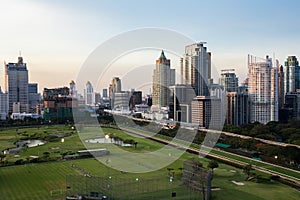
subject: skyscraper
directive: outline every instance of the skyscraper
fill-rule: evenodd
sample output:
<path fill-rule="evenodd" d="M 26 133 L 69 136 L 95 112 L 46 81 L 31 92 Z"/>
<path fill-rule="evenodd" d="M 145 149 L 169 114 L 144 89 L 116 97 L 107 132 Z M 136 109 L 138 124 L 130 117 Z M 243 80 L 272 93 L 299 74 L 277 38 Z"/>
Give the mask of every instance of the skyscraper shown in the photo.
<path fill-rule="evenodd" d="M 112 83 L 109 86 L 109 96 L 111 103 L 111 108 L 113 109 L 115 107 L 114 104 L 115 97 L 115 93 L 120 93 L 122 92 L 121 85 L 121 79 L 119 77 L 115 77 L 112 79 Z"/>
<path fill-rule="evenodd" d="M 246 92 L 227 92 L 226 97 L 226 107 L 227 111 L 226 114 L 226 123 L 238 126 L 249 123 L 249 112 L 249 100 L 248 93 Z"/>
<path fill-rule="evenodd" d="M 95 102 L 95 98 L 92 84 L 91 84 L 89 80 L 86 84 L 86 87 L 84 91 L 85 92 L 84 96 L 85 94 L 85 101 L 86 105 L 93 105 Z"/>
<path fill-rule="evenodd" d="M 122 90 L 121 83 L 121 79 L 118 77 L 114 77 L 112 80 L 112 90 L 113 94 L 115 92 L 121 92 Z"/>
<path fill-rule="evenodd" d="M 181 63 L 181 79 L 182 84 L 185 84 L 190 85 L 194 88 L 196 96 L 207 96 L 208 94 L 208 86 L 211 82 L 211 53 L 206 51 L 208 50 L 206 49 L 208 48 L 204 47 L 205 42 L 199 42 L 201 43 L 196 43 L 189 45 L 185 47 L 185 53 L 183 57 L 180 61 Z"/>
<path fill-rule="evenodd" d="M 265 124 L 271 121 L 278 121 L 278 75 L 277 68 L 272 68 L 272 59 L 267 56 L 266 59 L 261 59 L 248 55 L 248 89 L 250 101 L 250 122 L 259 122 Z"/>
<path fill-rule="evenodd" d="M 298 61 L 296 57 L 297 56 L 288 56 L 287 60 L 285 62 L 285 66 L 283 70 L 284 74 L 284 92 L 285 94 L 289 92 L 296 92 L 297 89 L 300 89 L 300 69 Z"/>
<path fill-rule="evenodd" d="M 224 86 L 225 93 L 226 92 L 237 92 L 238 88 L 238 77 L 236 77 L 235 70 L 233 69 L 227 69 L 225 70 L 221 70 L 221 76 L 219 80 L 219 84 L 223 86 Z"/>
<path fill-rule="evenodd" d="M 27 68 L 26 63 L 23 63 L 23 58 L 20 56 L 17 63 L 10 63 L 6 64 L 5 69 L 5 89 L 7 93 L 8 91 L 9 97 L 9 113 L 16 112 L 21 112 L 21 113 L 25 112 L 27 113 L 29 108 L 28 103 L 28 72 Z M 15 110 L 12 110 L 14 106 Z"/>
<path fill-rule="evenodd" d="M 158 60 L 156 60 L 156 68 L 154 69 L 153 76 L 153 92 L 152 94 L 153 106 L 157 108 L 168 106 L 169 98 L 169 86 L 174 85 L 175 85 L 175 69 L 171 69 L 170 66 L 170 60 L 166 58 L 166 57 L 163 50 Z"/>

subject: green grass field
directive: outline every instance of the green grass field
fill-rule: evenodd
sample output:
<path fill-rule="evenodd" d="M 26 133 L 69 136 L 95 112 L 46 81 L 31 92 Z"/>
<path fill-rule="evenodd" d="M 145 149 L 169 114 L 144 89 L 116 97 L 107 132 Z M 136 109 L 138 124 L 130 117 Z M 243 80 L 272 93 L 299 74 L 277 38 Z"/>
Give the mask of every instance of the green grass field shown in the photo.
<path fill-rule="evenodd" d="M 137 178 L 141 180 L 153 177 L 162 176 L 166 178 L 165 183 L 157 183 L 160 184 L 164 184 L 168 183 L 167 170 L 162 168 L 160 171 L 144 174 L 122 174 L 119 172 L 112 169 L 108 169 L 97 161 L 93 159 L 83 159 L 81 160 L 66 161 L 47 163 L 22 165 L 20 166 L 13 166 L 0 168 L 0 189 L 1 199 L 5 200 L 20 199 L 63 199 L 66 187 L 65 184 L 65 176 L 69 174 L 81 174 L 77 170 L 71 167 L 72 164 L 89 172 L 93 175 L 105 177 L 108 175 L 112 177 L 112 179 L 120 177 L 134 180 Z M 294 200 L 299 199 L 300 195 L 299 191 L 277 182 L 263 183 L 257 183 L 245 181 L 245 175 L 238 169 L 221 164 L 219 168 L 215 169 L 213 182 L 212 186 L 221 188 L 219 191 L 212 191 L 212 199 L 242 199 L 246 200 L 261 199 L 287 199 Z M 191 155 L 186 154 L 179 160 L 169 166 L 175 169 L 175 179 L 180 177 L 180 172 L 177 167 L 182 166 L 182 161 Z M 152 197 L 164 195 L 168 196 L 170 190 L 164 191 L 165 190 L 150 194 L 144 194 Z M 230 182 L 233 180 L 242 182 L 246 185 L 238 186 Z M 133 193 L 135 187 L 131 188 L 126 187 L 126 191 Z M 176 185 L 171 189 L 179 193 L 178 188 Z M 144 199 L 142 193 L 134 197 Z M 208 162 L 203 159 L 202 163 L 206 164 Z M 123 185 L 119 190 L 125 189 Z M 179 186 L 179 183 L 174 182 Z"/>
<path fill-rule="evenodd" d="M 286 175 L 294 177 L 300 179 L 300 171 L 298 172 L 293 171 L 270 165 L 266 164 L 250 158 L 242 157 L 228 153 L 228 152 L 221 151 L 216 149 L 213 149 L 208 153 L 212 155 L 222 156 L 233 160 L 243 162 L 241 163 L 246 163 L 258 166 L 276 172 Z M 170 141 L 174 139 L 163 135 L 155 135 L 155 137 Z M 195 149 L 200 149 L 199 145 L 193 144 L 191 144 L 191 148 L 192 147 Z"/>
<path fill-rule="evenodd" d="M 93 176 L 103 177 L 105 180 L 109 175 L 114 180 L 124 179 L 131 180 L 139 179 L 140 184 L 127 185 L 121 184 L 118 191 L 126 191 L 127 194 L 136 193 L 130 197 L 133 199 L 165 199 L 161 196 L 166 196 L 165 200 L 170 198 L 170 192 L 175 190 L 178 194 L 177 199 L 184 199 L 184 196 L 179 197 L 186 192 L 180 181 L 181 173 L 180 168 L 185 160 L 196 156 L 186 153 L 173 163 L 157 171 L 139 174 L 129 173 L 124 173 L 107 167 L 100 162 L 92 158 L 88 159 L 49 162 L 47 163 L 29 164 L 17 166 L 0 167 L 0 199 L 7 200 L 22 199 L 63 199 L 66 189 L 66 175 L 82 175 L 81 169 Z M 245 181 L 246 175 L 239 169 L 219 163 L 219 168 L 214 170 L 214 176 L 212 186 L 221 189 L 216 191 L 212 191 L 212 199 L 240 199 L 244 200 L 261 199 L 288 199 L 295 200 L 300 198 L 300 192 L 292 188 L 275 181 L 271 181 L 266 183 L 258 183 Z M 42 146 L 30 148 L 20 154 L 20 158 L 25 158 L 31 155 L 39 155 L 45 151 L 49 151 L 51 156 L 56 157 L 60 156 L 60 152 L 68 150 L 75 151 L 85 148 L 77 134 L 65 138 L 64 144 L 59 141 L 55 142 L 50 142 Z M 144 152 L 156 150 L 162 147 L 162 144 L 140 138 L 134 138 L 138 143 L 137 149 L 123 147 L 124 150 L 140 152 Z M 5 148 L 11 146 L 10 142 L 17 140 L 21 136 L 16 134 L 16 130 L 1 130 L 0 137 L 1 150 L 5 144 Z M 25 131 L 30 134 L 33 132 L 43 133 L 46 129 L 46 133 L 59 132 L 71 132 L 70 127 L 59 126 L 39 128 L 21 129 L 17 131 Z M 145 184 L 142 184 L 144 179 L 150 179 L 154 177 L 160 177 L 160 181 L 157 184 L 158 189 L 151 192 L 147 192 Z M 105 133 L 113 133 L 125 139 L 129 139 L 133 137 L 114 129 L 103 129 Z M 168 175 L 168 167 L 174 168 L 175 174 L 174 182 L 170 183 Z M 99 136 L 100 133 L 94 133 L 94 136 L 91 130 L 91 134 L 85 136 L 88 138 Z M 237 181 L 242 182 L 246 185 L 240 186 L 236 185 L 230 181 Z M 202 158 L 201 162 L 205 167 L 210 160 Z M 159 190 L 163 185 L 165 189 Z M 55 146 L 56 150 L 50 150 Z M 13 160 L 16 158 L 10 157 L 8 158 Z M 202 199 L 196 197 L 193 199 Z"/>

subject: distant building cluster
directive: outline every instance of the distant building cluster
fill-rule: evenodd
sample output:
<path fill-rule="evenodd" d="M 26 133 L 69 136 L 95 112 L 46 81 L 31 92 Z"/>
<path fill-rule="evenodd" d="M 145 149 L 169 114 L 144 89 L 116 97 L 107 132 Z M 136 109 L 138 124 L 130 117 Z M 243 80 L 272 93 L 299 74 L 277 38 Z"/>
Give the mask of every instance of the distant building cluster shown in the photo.
<path fill-rule="evenodd" d="M 248 57 L 248 78 L 240 84 L 234 68 L 220 70 L 221 71 L 218 83 L 214 83 L 211 77 L 211 61 L 212 53 L 208 52 L 204 42 L 200 42 L 185 46 L 184 54 L 180 60 L 180 71 L 181 79 L 179 84 L 176 84 L 175 77 L 175 69 L 171 69 L 171 61 L 166 56 L 164 50 L 156 61 L 156 67 L 153 72 L 152 101 L 152 105 L 146 103 L 145 99 L 142 101 L 143 105 L 136 105 L 135 112 L 139 112 L 142 118 L 158 120 L 165 119 L 190 123 L 195 123 L 202 127 L 214 127 L 222 125 L 224 123 L 239 126 L 249 123 L 259 122 L 265 124 L 271 121 L 285 121 L 292 118 L 300 119 L 300 69 L 298 61 L 295 56 L 289 56 L 285 62 L 284 67 L 280 65 L 278 60 L 273 61 L 271 57 L 260 58 L 250 55 Z M 122 99 L 116 92 L 111 99 L 115 98 Z M 110 87 L 115 88 L 114 79 Z M 114 105 L 111 109 L 117 109 Z M 126 98 L 122 98 L 125 103 Z M 134 108 L 130 106 L 130 110 Z"/>
<path fill-rule="evenodd" d="M 288 56 L 284 65 L 280 65 L 278 60 L 273 60 L 268 56 L 260 58 L 248 54 L 248 77 L 240 84 L 234 68 L 222 69 L 217 83 L 214 83 L 211 74 L 211 61 L 212 53 L 208 51 L 205 42 L 199 42 L 185 46 L 184 53 L 180 59 L 180 81 L 176 83 L 175 69 L 171 68 L 171 60 L 167 58 L 164 51 L 161 52 L 152 75 L 152 94 L 143 95 L 141 91 L 133 89 L 126 91 L 122 89 L 122 83 L 120 77 L 113 77 L 108 87 L 103 89 L 101 93 L 95 91 L 91 82 L 87 80 L 82 96 L 76 89 L 76 83 L 72 80 L 68 87 L 56 88 L 44 88 L 42 97 L 38 92 L 38 83 L 29 83 L 27 66 L 20 55 L 17 63 L 11 63 L 5 64 L 5 90 L 0 89 L 0 119 L 4 121 L 8 118 L 19 119 L 26 117 L 36 118 L 40 116 L 47 120 L 54 120 L 72 119 L 73 108 L 84 111 L 93 116 L 99 116 L 99 109 L 130 115 L 146 119 L 159 120 L 169 120 L 188 123 L 194 123 L 206 128 L 220 126 L 224 124 L 239 126 L 249 123 L 257 122 L 265 124 L 271 121 L 279 121 L 284 122 L 293 118 L 300 119 L 300 67 L 296 56 Z"/>
<path fill-rule="evenodd" d="M 35 118 L 41 114 L 41 96 L 38 92 L 38 83 L 29 83 L 28 76 L 28 71 L 26 63 L 23 62 L 23 58 L 19 55 L 17 63 L 11 63 L 5 64 L 5 92 L 0 87 L 0 119 L 5 120 L 9 118 L 14 118 L 12 119 L 18 118 L 17 116 L 21 116 L 20 118 L 24 118 L 24 116 L 32 118 Z"/>

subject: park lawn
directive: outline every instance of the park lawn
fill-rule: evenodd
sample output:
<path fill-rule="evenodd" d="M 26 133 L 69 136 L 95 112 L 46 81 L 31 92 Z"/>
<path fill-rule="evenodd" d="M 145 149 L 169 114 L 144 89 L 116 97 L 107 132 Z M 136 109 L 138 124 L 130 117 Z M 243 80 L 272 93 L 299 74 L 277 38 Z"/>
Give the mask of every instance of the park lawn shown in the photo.
<path fill-rule="evenodd" d="M 62 199 L 66 188 L 65 183 L 66 175 L 71 174 L 82 175 L 82 172 L 77 168 L 82 169 L 92 175 L 106 178 L 111 175 L 113 181 L 122 179 L 133 180 L 139 179 L 140 183 L 144 180 L 159 177 L 160 181 L 157 183 L 158 191 L 146 191 L 145 184 L 132 183 L 132 186 L 124 184 L 118 189 L 126 191 L 126 194 L 135 193 L 140 190 L 144 191 L 132 196 L 136 199 L 144 199 L 146 198 L 161 199 L 162 194 L 170 197 L 170 192 L 175 190 L 178 194 L 177 199 L 184 199 L 184 195 L 186 191 L 181 184 L 180 178 L 181 176 L 181 168 L 185 159 L 194 158 L 197 156 L 185 152 L 180 158 L 171 164 L 157 171 L 139 174 L 137 173 L 126 173 L 107 167 L 97 160 L 93 159 L 85 159 L 65 161 L 59 161 L 47 163 L 31 164 L 16 166 L 0 167 L 0 199 Z M 300 195 L 299 191 L 277 182 L 259 183 L 245 181 L 246 177 L 242 170 L 223 164 L 219 164 L 219 168 L 214 170 L 213 187 L 219 187 L 220 191 L 212 191 L 212 199 L 272 199 L 299 199 Z M 20 154 L 25 157 L 30 155 L 39 154 L 39 152 L 49 151 L 51 156 L 60 156 L 53 151 L 60 151 L 68 150 L 75 151 L 84 147 L 77 134 L 72 136 L 65 138 L 65 142 L 61 143 L 60 141 L 48 143 L 42 146 L 30 148 Z M 149 140 L 128 135 L 119 130 L 113 129 L 103 129 L 105 133 L 113 133 L 125 139 L 133 138 L 138 142 L 137 149 L 125 147 L 130 151 L 135 151 L 138 153 L 156 150 L 162 147 L 162 144 Z M 170 187 L 167 168 L 173 168 L 175 173 L 175 178 Z M 57 131 L 54 127 L 47 128 L 47 132 L 69 131 L 69 128 L 60 126 Z M 205 168 L 208 164 L 209 160 L 205 158 L 199 159 Z M 245 186 L 238 186 L 232 183 L 231 180 L 243 182 Z M 88 137 L 95 136 L 92 130 Z M 50 150 L 51 147 L 60 147 L 55 150 Z M 14 134 L 13 131 L 7 135 Z M 158 190 L 160 187 L 165 189 Z M 76 168 L 70 166 L 75 165 Z M 196 194 L 188 194 L 191 196 Z"/>
<path fill-rule="evenodd" d="M 28 128 L 17 128 L 1 129 L 0 134 L 0 150 L 3 150 L 7 148 L 16 147 L 13 143 L 21 139 L 23 139 L 27 136 L 38 135 L 42 137 L 52 134 L 67 134 L 72 133 L 71 136 L 65 138 L 65 142 L 63 144 L 59 138 L 54 141 L 45 143 L 45 145 L 24 149 L 19 153 L 17 157 L 13 155 L 7 155 L 8 162 L 14 162 L 19 159 L 27 160 L 29 156 L 43 156 L 43 152 L 50 152 L 50 157 L 59 158 L 61 157 L 61 153 L 68 151 L 75 152 L 79 150 L 85 149 L 77 134 L 72 130 L 70 126 L 60 125 L 56 126 L 47 126 Z M 1 139 L 1 137 L 5 138 L 7 139 Z"/>
<path fill-rule="evenodd" d="M 129 139 L 133 139 L 138 143 L 136 148 L 130 147 L 123 147 L 119 146 L 117 147 L 121 149 L 129 152 L 133 152 L 142 153 L 149 152 L 161 149 L 164 145 L 159 143 L 148 140 L 146 140 L 143 138 L 135 137 L 131 135 L 127 134 L 122 131 L 117 129 L 108 128 L 90 127 L 86 127 L 83 132 L 82 130 L 79 134 L 81 140 L 86 148 L 90 149 L 99 148 L 109 148 L 109 144 L 110 146 L 112 144 L 98 143 L 91 143 L 85 142 L 86 139 L 90 139 L 103 138 L 105 134 L 112 134 L 116 135 L 120 137 L 124 140 Z"/>
<path fill-rule="evenodd" d="M 219 164 L 219 168 L 214 170 L 214 176 L 212 184 L 212 187 L 218 187 L 221 189 L 218 191 L 212 191 L 212 199 L 222 199 L 226 200 L 233 199 L 249 200 L 256 199 L 279 199 L 277 200 L 285 199 L 289 199 L 293 200 L 299 199 L 300 195 L 299 191 L 290 187 L 275 181 L 273 181 L 266 183 L 257 183 L 250 181 L 246 181 L 246 175 L 239 169 L 223 164 Z M 153 172 L 149 173 L 137 174 L 127 173 L 123 174 L 116 170 L 103 166 L 95 160 L 89 159 L 84 162 L 79 161 L 81 160 L 73 161 L 76 165 L 81 167 L 88 171 L 93 175 L 98 176 L 111 176 L 112 178 L 117 177 L 127 178 L 133 180 L 139 177 L 139 180 L 161 176 L 168 180 L 168 173 L 167 168 L 173 168 L 175 172 L 175 179 L 180 180 L 181 174 L 181 170 L 178 168 L 182 167 L 183 161 L 184 161 L 195 156 L 188 153 L 185 153 L 182 157 L 175 162 L 168 166 L 158 171 Z M 209 160 L 204 158 L 200 158 L 202 164 L 203 162 L 203 166 L 207 166 Z M 243 186 L 238 186 L 230 181 L 235 181 L 242 182 L 246 185 Z M 152 196 L 158 195 L 157 193 L 148 194 Z M 176 191 L 180 189 L 179 186 Z M 141 193 L 141 198 L 143 195 Z"/>
<path fill-rule="evenodd" d="M 83 159 L 79 160 L 64 161 L 16 166 L 4 167 L 0 168 L 0 189 L 1 199 L 5 200 L 22 199 L 60 199 L 64 195 L 65 187 L 65 176 L 69 174 L 81 174 L 77 170 L 71 167 L 72 164 L 79 168 L 81 168 L 93 175 L 105 178 L 109 175 L 114 179 L 120 180 L 121 179 L 134 180 L 139 177 L 139 181 L 154 178 L 160 176 L 160 182 L 158 182 L 156 187 L 160 187 L 162 183 L 164 187 L 168 184 L 168 172 L 166 168 L 154 172 L 141 174 L 123 173 L 113 169 L 109 169 L 95 159 Z M 258 183 L 245 181 L 246 177 L 241 170 L 227 165 L 220 164 L 219 168 L 214 170 L 213 187 L 219 187 L 220 191 L 212 191 L 212 199 L 225 199 L 223 200 L 236 199 L 246 200 L 255 199 L 287 199 L 294 200 L 299 199 L 300 195 L 299 191 L 277 182 L 263 183 Z M 138 193 L 135 196 L 135 200 L 146 196 L 153 198 L 163 195 L 169 196 L 171 191 L 176 191 L 178 195 L 189 193 L 183 190 L 180 184 L 180 171 L 178 168 L 182 166 L 182 162 L 188 158 L 194 157 L 187 153 L 184 156 L 169 166 L 175 170 L 175 180 L 172 187 L 167 187 L 167 189 L 158 190 L 158 192 Z M 126 190 L 126 193 L 134 192 L 137 187 L 146 187 L 139 185 L 126 186 L 122 184 L 119 190 Z M 232 183 L 232 180 L 243 182 L 245 186 L 238 186 Z M 204 166 L 208 164 L 206 159 L 200 159 Z M 51 196 L 51 191 L 55 195 Z M 229 171 L 234 170 L 234 172 Z"/>
<path fill-rule="evenodd" d="M 258 200 L 263 199 L 267 200 L 268 199 L 276 200 L 287 199 L 293 199 L 295 200 L 300 198 L 300 192 L 295 189 L 288 186 L 280 183 L 276 181 L 272 181 L 264 183 L 258 183 L 251 181 L 245 181 L 246 177 L 242 170 L 223 164 L 219 164 L 219 168 L 214 170 L 214 175 L 212 185 L 214 187 L 218 187 L 221 189 L 218 191 L 212 191 L 212 199 L 218 199 L 224 200 L 233 199 L 254 200 L 252 199 Z M 246 185 L 240 186 L 236 185 L 230 181 L 236 181 L 244 183 Z"/>
<path fill-rule="evenodd" d="M 300 179 L 300 170 L 299 172 L 295 172 L 290 170 L 283 169 L 279 167 L 268 165 L 252 159 L 250 158 L 248 159 L 237 156 L 221 151 L 219 151 L 215 149 L 214 149 L 209 153 L 221 156 L 235 160 L 245 163 L 246 163 L 258 166 L 274 171 L 280 173 L 290 176 Z"/>
<path fill-rule="evenodd" d="M 215 149 L 211 149 L 211 151 L 207 153 L 209 154 L 216 155 L 225 157 L 236 161 L 240 161 L 240 162 L 254 165 L 276 172 L 290 176 L 300 179 L 300 171 L 298 172 L 293 171 L 284 169 L 279 167 L 274 166 L 263 163 L 250 158 L 246 158 L 231 154 L 223 151 L 218 151 L 220 150 L 213 148 Z M 174 138 L 171 138 L 167 136 L 157 134 L 155 137 L 166 140 L 170 141 Z M 191 144 L 191 148 L 192 147 L 199 150 L 200 148 L 200 146 L 196 144 Z"/>
<path fill-rule="evenodd" d="M 52 199 L 50 192 L 64 194 L 65 188 L 65 176 L 68 174 L 79 174 L 69 166 L 70 162 L 51 162 L 53 163 L 30 164 L 15 166 L 4 167 L 0 168 L 0 199 L 5 200 L 22 200 L 26 199 L 30 200 L 47 199 Z"/>

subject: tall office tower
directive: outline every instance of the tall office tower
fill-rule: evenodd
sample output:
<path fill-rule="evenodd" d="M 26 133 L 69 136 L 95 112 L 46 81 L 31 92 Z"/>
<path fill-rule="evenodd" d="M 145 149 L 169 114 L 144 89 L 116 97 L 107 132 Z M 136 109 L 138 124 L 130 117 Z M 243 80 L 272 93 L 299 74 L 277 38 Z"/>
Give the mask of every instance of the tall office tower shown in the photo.
<path fill-rule="evenodd" d="M 32 113 L 37 113 L 36 110 L 37 112 L 37 107 L 40 103 L 41 105 L 41 96 L 39 92 L 38 94 L 38 84 L 36 83 L 29 83 L 28 86 L 28 96 L 29 108 L 29 112 Z"/>
<path fill-rule="evenodd" d="M 85 104 L 88 105 L 93 105 L 95 102 L 95 98 L 92 84 L 91 84 L 89 80 L 86 84 L 86 87 L 84 91 Z"/>
<path fill-rule="evenodd" d="M 272 59 L 267 56 L 266 59 L 260 59 L 253 56 L 248 55 L 248 89 L 250 101 L 250 122 L 259 122 L 265 124 L 271 121 L 278 121 L 278 81 L 277 77 L 278 77 L 277 69 L 272 67 Z"/>
<path fill-rule="evenodd" d="M 283 108 L 284 106 L 284 95 L 285 97 L 284 88 L 284 78 L 283 65 L 279 66 L 279 62 L 278 64 L 277 62 L 278 70 L 278 105 L 279 109 Z M 278 62 L 278 60 L 276 61 Z"/>
<path fill-rule="evenodd" d="M 23 58 L 20 56 L 17 63 L 10 63 L 6 64 L 5 69 L 5 89 L 8 93 L 9 95 L 9 113 L 16 112 L 27 113 L 28 111 L 28 72 L 26 64 L 27 63 L 23 63 Z M 14 106 L 15 110 L 12 110 Z"/>
<path fill-rule="evenodd" d="M 109 96 L 112 110 L 114 107 L 115 92 L 116 93 L 120 93 L 122 91 L 121 86 L 121 79 L 119 77 L 115 77 L 112 79 L 112 83 L 109 86 Z"/>
<path fill-rule="evenodd" d="M 236 77 L 235 70 L 233 69 L 224 69 L 226 70 L 221 70 L 221 77 L 219 79 L 219 84 L 224 86 L 225 93 L 226 92 L 237 92 L 238 88 L 238 77 Z"/>
<path fill-rule="evenodd" d="M 171 69 L 170 66 L 170 59 L 167 59 L 164 53 L 164 51 L 162 51 L 160 56 L 158 60 L 156 60 L 156 68 L 154 69 L 153 76 L 153 88 L 152 99 L 154 108 L 160 109 L 162 107 L 168 106 L 169 98 L 169 86 L 174 85 L 175 85 L 175 69 Z"/>
<path fill-rule="evenodd" d="M 8 113 L 9 106 L 8 93 L 4 92 L 6 93 L 3 93 L 1 87 L 0 88 L 0 120 L 6 120 Z"/>
<path fill-rule="evenodd" d="M 77 94 L 76 85 L 74 81 L 72 79 L 69 84 L 70 88 L 69 86 L 70 90 L 70 96 L 73 97 L 77 98 Z"/>
<path fill-rule="evenodd" d="M 285 94 L 289 92 L 294 92 L 298 89 L 300 89 L 300 69 L 298 61 L 296 57 L 297 56 L 288 56 L 287 60 L 285 62 L 285 66 L 283 70 L 284 74 L 284 92 Z"/>
<path fill-rule="evenodd" d="M 121 86 L 121 79 L 118 77 L 114 77 L 112 80 L 112 91 L 113 93 L 117 92 L 121 92 L 122 91 Z"/>
<path fill-rule="evenodd" d="M 191 85 L 194 89 L 197 96 L 208 96 L 208 85 L 210 84 L 211 80 L 211 53 L 208 53 L 206 47 L 204 47 L 205 42 L 199 42 L 201 43 L 196 43 L 189 45 L 185 47 L 185 53 L 183 57 L 180 61 L 181 63 L 181 79 L 182 84 Z"/>
<path fill-rule="evenodd" d="M 173 119 L 176 121 L 186 122 L 190 123 L 191 121 L 191 103 L 195 95 L 194 89 L 189 85 L 175 84 L 177 85 L 171 86 L 169 87 L 170 91 L 169 115 L 169 118 Z"/>
<path fill-rule="evenodd" d="M 248 93 L 246 92 L 227 92 L 226 97 L 226 110 L 227 108 L 226 117 L 226 123 L 231 125 L 240 126 L 249 123 L 250 114 L 249 109 L 249 100 Z"/>
<path fill-rule="evenodd" d="M 192 101 L 192 123 L 196 123 L 197 124 L 201 127 L 210 128 L 214 129 L 215 128 L 219 129 L 221 127 L 222 123 L 222 114 L 221 103 L 221 99 L 215 97 L 209 96 L 196 96 Z"/>
<path fill-rule="evenodd" d="M 105 98 L 109 97 L 108 96 L 108 94 L 107 89 L 103 89 L 102 93 L 102 97 Z"/>

